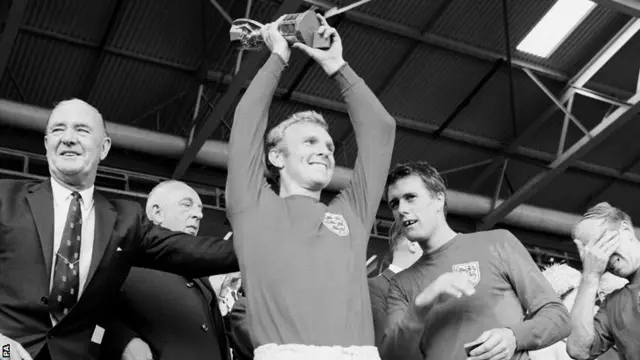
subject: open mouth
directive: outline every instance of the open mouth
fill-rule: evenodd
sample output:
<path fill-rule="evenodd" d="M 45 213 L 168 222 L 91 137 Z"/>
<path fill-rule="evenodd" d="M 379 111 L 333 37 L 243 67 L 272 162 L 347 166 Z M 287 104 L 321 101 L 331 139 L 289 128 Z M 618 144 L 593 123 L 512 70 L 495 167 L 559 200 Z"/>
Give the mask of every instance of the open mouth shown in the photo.
<path fill-rule="evenodd" d="M 314 166 L 318 165 L 316 166 L 322 166 L 326 169 L 328 169 L 328 165 L 324 163 L 314 162 L 312 163 L 310 163 L 310 165 Z"/>
<path fill-rule="evenodd" d="M 406 221 L 402 221 L 404 222 L 402 223 L 405 228 L 408 228 L 418 222 L 416 221 L 418 220 L 404 220 Z"/>

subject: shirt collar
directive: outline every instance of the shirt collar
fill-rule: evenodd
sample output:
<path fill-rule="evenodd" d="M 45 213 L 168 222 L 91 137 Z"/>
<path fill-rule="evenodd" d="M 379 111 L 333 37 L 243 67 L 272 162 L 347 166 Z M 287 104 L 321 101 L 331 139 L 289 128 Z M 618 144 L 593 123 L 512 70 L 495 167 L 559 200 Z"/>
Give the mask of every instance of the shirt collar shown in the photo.
<path fill-rule="evenodd" d="M 396 274 L 402 271 L 403 269 L 396 265 L 392 264 L 390 264 L 388 268 L 390 270 Z"/>
<path fill-rule="evenodd" d="M 51 181 L 54 204 L 58 205 L 62 204 L 64 201 L 70 197 L 73 191 L 65 187 L 52 177 L 51 176 Z M 92 186 L 84 190 L 78 191 L 81 197 L 82 201 L 82 207 L 86 209 L 92 206 L 93 202 L 94 186 Z"/>

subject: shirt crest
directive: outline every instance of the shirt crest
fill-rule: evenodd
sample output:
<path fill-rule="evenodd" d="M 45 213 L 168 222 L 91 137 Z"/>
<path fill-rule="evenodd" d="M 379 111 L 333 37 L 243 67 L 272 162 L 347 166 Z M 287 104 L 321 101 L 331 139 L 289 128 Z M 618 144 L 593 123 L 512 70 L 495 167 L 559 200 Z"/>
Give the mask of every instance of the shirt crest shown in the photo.
<path fill-rule="evenodd" d="M 480 273 L 479 264 L 476 260 L 475 262 L 471 262 L 453 265 L 452 268 L 454 272 L 459 272 L 466 273 L 469 277 L 471 282 L 474 287 L 479 283 L 481 277 Z"/>
<path fill-rule="evenodd" d="M 346 221 L 343 215 L 326 212 L 324 215 L 323 224 L 325 226 L 334 233 L 340 236 L 349 236 L 349 229 Z"/>

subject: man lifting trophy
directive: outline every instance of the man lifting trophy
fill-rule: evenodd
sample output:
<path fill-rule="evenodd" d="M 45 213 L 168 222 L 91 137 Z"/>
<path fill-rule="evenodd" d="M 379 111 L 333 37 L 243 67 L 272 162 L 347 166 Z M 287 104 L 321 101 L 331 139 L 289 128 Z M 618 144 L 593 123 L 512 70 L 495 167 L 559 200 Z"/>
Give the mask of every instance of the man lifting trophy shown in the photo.
<path fill-rule="evenodd" d="M 318 49 L 328 49 L 331 45 L 329 39 L 319 36 L 317 31 L 321 25 L 314 11 L 308 10 L 307 12 L 284 15 L 278 26 L 278 30 L 290 45 L 299 42 L 303 43 L 310 47 Z M 256 51 L 262 50 L 265 46 L 264 40 L 261 34 L 261 30 L 265 25 L 253 20 L 242 18 L 233 21 L 230 31 L 230 40 L 239 48 L 243 50 Z"/>

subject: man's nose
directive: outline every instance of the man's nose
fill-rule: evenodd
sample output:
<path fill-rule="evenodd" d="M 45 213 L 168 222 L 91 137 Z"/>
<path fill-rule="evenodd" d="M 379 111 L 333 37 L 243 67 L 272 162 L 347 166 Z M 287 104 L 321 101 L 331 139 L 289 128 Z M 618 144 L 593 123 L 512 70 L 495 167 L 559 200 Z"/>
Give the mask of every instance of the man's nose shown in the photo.
<path fill-rule="evenodd" d="M 68 129 L 64 131 L 61 138 L 61 141 L 66 144 L 73 143 L 75 143 L 76 139 L 76 135 L 75 131 L 71 129 Z"/>

